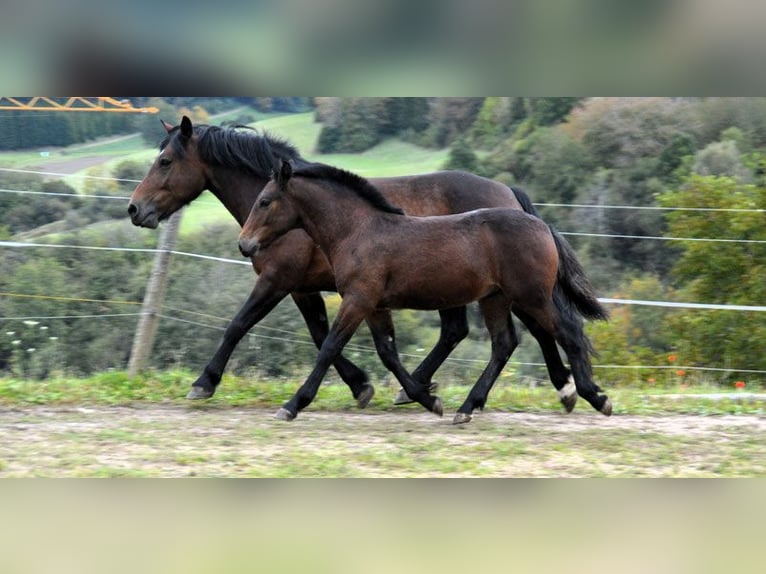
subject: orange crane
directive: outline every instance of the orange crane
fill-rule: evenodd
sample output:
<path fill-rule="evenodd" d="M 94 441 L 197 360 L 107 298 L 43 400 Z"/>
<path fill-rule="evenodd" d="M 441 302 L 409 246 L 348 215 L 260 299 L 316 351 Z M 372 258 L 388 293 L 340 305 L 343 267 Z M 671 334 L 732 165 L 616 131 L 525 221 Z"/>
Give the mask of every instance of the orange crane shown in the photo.
<path fill-rule="evenodd" d="M 156 113 L 160 110 L 155 107 L 135 107 L 127 100 L 119 100 L 109 97 L 71 97 L 66 99 L 62 98 L 55 99 L 47 97 L 0 97 L 0 110 L 33 111 L 64 111 L 142 113 Z"/>

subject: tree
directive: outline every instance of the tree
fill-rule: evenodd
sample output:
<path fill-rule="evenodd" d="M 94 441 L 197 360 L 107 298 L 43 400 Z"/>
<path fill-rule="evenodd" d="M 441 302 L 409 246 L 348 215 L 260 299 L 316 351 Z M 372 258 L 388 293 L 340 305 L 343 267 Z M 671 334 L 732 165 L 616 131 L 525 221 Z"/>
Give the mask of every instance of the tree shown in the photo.
<path fill-rule="evenodd" d="M 336 111 L 332 111 L 332 104 L 328 103 L 322 106 L 322 112 L 317 111 L 318 117 L 333 118 L 332 123 L 325 124 L 319 137 L 318 150 L 322 153 L 356 153 L 364 151 L 372 147 L 382 140 L 383 127 L 387 122 L 385 110 L 385 104 L 382 98 L 348 98 L 340 101 L 340 108 Z"/>
<path fill-rule="evenodd" d="M 746 210 L 725 212 L 671 211 L 668 216 L 670 235 L 685 237 L 766 241 L 766 229 L 762 213 L 754 210 L 766 208 L 766 188 L 741 183 L 730 177 L 692 175 L 680 189 L 662 194 L 658 200 L 664 206 Z M 673 268 L 673 275 L 678 285 L 679 297 L 690 302 L 751 305 L 762 305 L 766 299 L 766 247 L 761 243 L 720 243 L 701 241 L 682 242 L 683 252 Z M 763 319 L 763 313 L 726 311 L 702 311 L 685 313 L 672 319 L 671 327 L 686 360 L 708 364 L 713 363 L 752 369 L 763 369 L 762 359 L 766 354 L 766 324 Z"/>
<path fill-rule="evenodd" d="M 448 169 L 462 170 L 472 172 L 476 171 L 478 163 L 478 158 L 465 138 L 460 138 L 455 141 L 450 148 L 448 159 L 444 167 Z"/>
<path fill-rule="evenodd" d="M 729 176 L 744 182 L 752 182 L 753 174 L 744 165 L 737 144 L 733 139 L 728 141 L 713 142 L 695 154 L 692 169 L 695 173 L 702 175 Z"/>
<path fill-rule="evenodd" d="M 556 124 L 562 122 L 569 114 L 573 108 L 581 102 L 584 98 L 576 97 L 543 97 L 539 98 L 529 98 L 529 105 L 532 111 L 532 116 L 538 126 L 547 126 Z"/>
<path fill-rule="evenodd" d="M 490 148 L 497 144 L 503 137 L 508 135 L 511 123 L 511 98 L 505 97 L 487 97 L 484 102 L 478 116 L 473 124 L 471 131 L 471 138 L 479 147 Z"/>
<path fill-rule="evenodd" d="M 180 123 L 180 117 L 173 105 L 161 98 L 150 98 L 141 105 L 157 107 L 160 111 L 156 114 L 133 114 L 132 121 L 132 128 L 136 131 L 140 132 L 145 143 L 153 147 L 157 146 L 161 140 L 165 137 L 166 133 L 160 124 L 160 120 L 164 120 L 173 125 Z"/>

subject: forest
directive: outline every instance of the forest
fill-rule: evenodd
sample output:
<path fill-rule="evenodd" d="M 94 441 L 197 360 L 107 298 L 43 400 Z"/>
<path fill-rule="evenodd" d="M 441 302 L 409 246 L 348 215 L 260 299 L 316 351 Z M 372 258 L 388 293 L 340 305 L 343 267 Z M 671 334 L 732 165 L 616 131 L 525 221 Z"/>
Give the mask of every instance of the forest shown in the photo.
<path fill-rule="evenodd" d="M 444 159 L 437 168 L 467 170 L 525 190 L 543 217 L 571 242 L 601 298 L 680 305 L 608 304 L 611 320 L 586 326 L 596 350 L 596 377 L 610 385 L 714 384 L 756 387 L 766 384 L 766 219 L 766 98 L 299 98 L 136 98 L 138 105 L 156 105 L 170 122 L 186 113 L 198 121 L 211 121 L 216 114 L 237 109 L 230 123 L 269 127 L 269 118 L 295 116 L 299 129 L 279 135 L 301 138 L 310 128 L 318 134 L 310 148 L 299 147 L 304 156 L 321 161 L 368 159 L 374 166 L 383 164 L 381 149 L 442 150 Z M 0 123 L 0 211 L 0 293 L 0 373 L 43 379 L 61 371 L 77 375 L 125 369 L 151 264 L 158 234 L 131 226 L 126 215 L 127 198 L 147 170 L 163 132 L 155 116 L 109 118 L 86 114 L 33 116 L 34 112 L 5 112 Z M 151 367 L 201 369 L 212 354 L 226 324 L 252 288 L 256 276 L 245 266 L 174 256 L 171 280 Z M 228 369 L 234 372 L 256 371 L 269 376 L 291 376 L 309 369 L 317 353 L 291 300 L 280 304 L 239 346 Z M 19 168 L 18 154 L 133 133 L 142 133 L 138 146 L 76 181 Z M 176 250 L 238 260 L 236 223 L 223 219 L 201 224 L 182 236 Z M 437 314 L 402 310 L 394 315 L 400 348 L 409 366 L 423 356 L 439 335 Z M 471 307 L 471 334 L 437 376 L 445 381 L 476 375 L 490 348 L 478 309 Z M 546 378 L 539 351 L 527 335 L 501 380 L 535 383 Z M 359 333 L 346 354 L 381 380 L 387 377 L 365 333 Z M 13 248 L 11 242 L 58 244 L 67 248 Z M 337 309 L 338 296 L 325 294 L 329 311 Z M 116 251 L 81 249 L 77 246 L 121 249 Z"/>

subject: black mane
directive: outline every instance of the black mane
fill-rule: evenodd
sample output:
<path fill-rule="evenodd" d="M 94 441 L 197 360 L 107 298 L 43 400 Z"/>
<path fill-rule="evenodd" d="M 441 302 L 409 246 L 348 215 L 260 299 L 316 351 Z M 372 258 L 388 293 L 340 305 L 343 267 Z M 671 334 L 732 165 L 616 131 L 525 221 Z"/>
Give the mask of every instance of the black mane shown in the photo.
<path fill-rule="evenodd" d="M 198 138 L 198 148 L 201 159 L 207 163 L 240 169 L 245 169 L 260 177 L 269 178 L 278 159 L 289 160 L 299 164 L 305 163 L 295 147 L 283 140 L 265 133 L 261 134 L 250 126 L 239 126 L 221 127 L 201 124 L 194 126 L 194 133 Z M 179 127 L 175 127 L 160 143 L 160 150 L 171 144 L 173 152 L 183 158 L 186 143 L 180 133 Z"/>
<path fill-rule="evenodd" d="M 329 179 L 351 189 L 359 196 L 376 208 L 389 213 L 404 214 L 403 210 L 390 204 L 386 198 L 366 179 L 354 173 L 329 165 L 318 163 L 313 163 L 298 167 L 291 175 L 315 179 Z"/>

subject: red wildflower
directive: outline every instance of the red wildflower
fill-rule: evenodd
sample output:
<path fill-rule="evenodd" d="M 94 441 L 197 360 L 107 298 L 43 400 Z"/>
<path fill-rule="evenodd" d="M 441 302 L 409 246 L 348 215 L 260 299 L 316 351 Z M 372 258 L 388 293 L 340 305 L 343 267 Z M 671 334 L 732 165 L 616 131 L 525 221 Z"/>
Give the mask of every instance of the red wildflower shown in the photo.
<path fill-rule="evenodd" d="M 681 377 L 685 376 L 686 372 L 684 370 L 680 369 L 676 371 L 676 374 Z"/>
<path fill-rule="evenodd" d="M 671 354 L 667 356 L 668 360 L 668 361 L 672 363 L 676 362 L 677 358 L 677 355 L 675 354 Z"/>
<path fill-rule="evenodd" d="M 743 381 L 736 381 L 735 383 L 735 387 L 739 389 L 741 389 L 745 387 L 745 382 Z"/>

